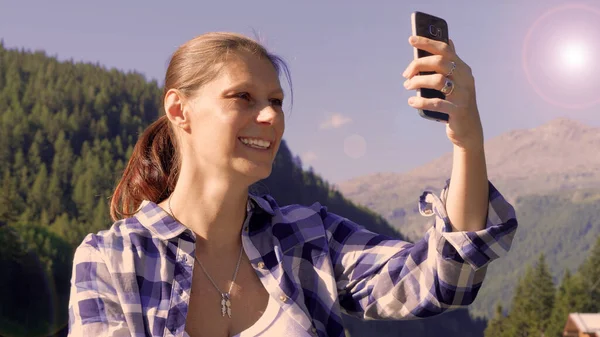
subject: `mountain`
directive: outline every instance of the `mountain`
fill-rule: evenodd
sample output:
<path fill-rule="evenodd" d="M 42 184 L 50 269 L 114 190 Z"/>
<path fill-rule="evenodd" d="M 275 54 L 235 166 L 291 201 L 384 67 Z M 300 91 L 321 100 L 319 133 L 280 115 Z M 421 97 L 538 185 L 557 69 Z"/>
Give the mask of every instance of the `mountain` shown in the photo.
<path fill-rule="evenodd" d="M 86 234 L 108 228 L 112 224 L 108 211 L 108 199 L 131 153 L 138 136 L 160 113 L 161 90 L 155 81 L 148 81 L 139 73 L 126 73 L 90 64 L 58 61 L 42 52 L 5 49 L 0 41 L 0 235 L 0 336 L 65 336 L 68 316 L 67 306 L 74 249 Z M 311 204 L 316 201 L 328 206 L 331 211 L 352 219 L 369 229 L 398 238 L 403 238 L 385 219 L 365 207 L 355 205 L 312 171 L 303 171 L 296 158 L 283 141 L 274 164 L 272 175 L 252 188 L 271 193 L 282 204 L 292 203 Z M 362 322 L 346 317 L 349 334 L 355 336 L 482 336 L 487 320 L 471 318 L 467 310 L 457 310 L 431 319 L 402 322 Z"/>
<path fill-rule="evenodd" d="M 515 205 L 520 226 L 511 251 L 508 257 L 492 264 L 484 286 L 472 307 L 472 312 L 490 317 L 494 308 L 494 303 L 511 294 L 517 279 L 524 271 L 524 262 L 532 262 L 539 252 L 545 252 L 555 278 L 561 277 L 565 268 L 573 268 L 582 262 L 592 241 L 600 234 L 598 201 L 600 197 L 600 156 L 596 153 L 600 147 L 600 130 L 566 118 L 559 118 L 533 129 L 515 130 L 501 135 L 486 142 L 485 147 L 489 178 L 505 197 Z M 356 178 L 338 185 L 339 190 L 348 198 L 381 214 L 394 226 L 412 240 L 419 238 L 430 224 L 430 220 L 420 216 L 417 207 L 417 199 L 423 189 L 429 189 L 438 193 L 451 172 L 452 154 L 448 153 L 432 162 L 404 173 L 381 173 Z"/>
<path fill-rule="evenodd" d="M 486 142 L 485 147 L 489 178 L 508 200 L 513 201 L 520 195 L 528 195 L 560 190 L 595 187 L 600 187 L 600 156 L 597 152 L 600 147 L 600 128 L 591 127 L 562 117 L 535 128 L 508 132 Z M 427 164 L 404 173 L 380 173 L 358 177 L 338 184 L 338 188 L 344 196 L 381 214 L 393 225 L 413 240 L 420 237 L 426 229 L 428 219 L 421 218 L 416 203 L 423 189 L 439 191 L 450 176 L 453 156 L 449 153 Z"/>

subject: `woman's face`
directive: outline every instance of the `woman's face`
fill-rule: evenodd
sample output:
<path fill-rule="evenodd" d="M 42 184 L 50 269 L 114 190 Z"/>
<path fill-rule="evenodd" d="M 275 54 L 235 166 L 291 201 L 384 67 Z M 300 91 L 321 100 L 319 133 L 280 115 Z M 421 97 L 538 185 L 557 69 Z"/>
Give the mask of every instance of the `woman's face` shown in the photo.
<path fill-rule="evenodd" d="M 240 53 L 230 58 L 215 79 L 203 86 L 189 102 L 188 107 L 189 128 L 185 141 L 188 153 L 183 153 L 182 165 L 195 165 L 203 175 L 220 176 L 237 179 L 241 176 L 249 184 L 268 177 L 271 172 L 273 162 L 282 138 L 285 126 L 282 108 L 283 93 L 276 70 L 268 59 L 245 53 Z"/>

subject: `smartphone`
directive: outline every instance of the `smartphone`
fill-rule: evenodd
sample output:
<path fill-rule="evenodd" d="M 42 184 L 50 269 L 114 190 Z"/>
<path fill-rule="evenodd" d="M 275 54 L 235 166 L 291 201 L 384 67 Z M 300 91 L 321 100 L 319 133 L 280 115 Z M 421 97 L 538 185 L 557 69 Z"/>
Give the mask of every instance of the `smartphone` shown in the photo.
<path fill-rule="evenodd" d="M 411 14 L 412 34 L 443 42 L 449 45 L 448 24 L 444 19 L 428 14 L 417 11 Z M 442 122 L 448 122 L 449 118 L 449 114 L 428 110 L 418 109 L 420 116 L 427 119 Z M 417 96 L 428 98 L 436 98 L 445 99 L 446 97 L 441 91 L 427 88 L 417 89 Z M 414 49 L 414 58 L 420 58 L 432 55 L 431 53 L 415 48 Z M 434 72 L 420 72 L 419 75 L 423 75 L 434 74 Z"/>

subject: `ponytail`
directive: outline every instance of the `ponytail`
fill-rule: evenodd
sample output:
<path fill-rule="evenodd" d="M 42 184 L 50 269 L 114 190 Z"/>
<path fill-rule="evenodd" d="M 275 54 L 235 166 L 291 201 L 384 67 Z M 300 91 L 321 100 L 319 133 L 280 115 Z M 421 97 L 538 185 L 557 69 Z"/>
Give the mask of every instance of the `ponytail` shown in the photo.
<path fill-rule="evenodd" d="M 173 135 L 168 118 L 164 115 L 145 130 L 135 145 L 133 152 L 121 179 L 118 184 L 111 198 L 110 211 L 111 218 L 115 221 L 134 215 L 143 200 L 147 200 L 158 203 L 166 199 L 174 189 L 179 173 L 180 164 Z"/>
<path fill-rule="evenodd" d="M 111 199 L 110 212 L 111 216 L 114 221 L 131 216 L 137 212 L 142 201 L 147 200 L 158 203 L 166 199 L 172 192 L 178 179 L 181 164 L 171 124 L 166 116 L 162 116 L 147 128 L 141 136 L 136 145 L 122 177 L 115 190 Z M 263 57 L 269 60 L 278 74 L 283 70 L 291 89 L 291 80 L 288 67 L 282 59 L 275 55 L 270 53 L 259 43 L 242 35 L 231 33 L 216 32 L 201 35 L 181 45 L 172 56 L 165 77 L 163 99 L 169 89 L 177 89 L 185 96 L 190 97 L 197 89 L 216 78 L 221 68 L 217 65 L 227 62 L 229 54 L 245 51 Z"/>

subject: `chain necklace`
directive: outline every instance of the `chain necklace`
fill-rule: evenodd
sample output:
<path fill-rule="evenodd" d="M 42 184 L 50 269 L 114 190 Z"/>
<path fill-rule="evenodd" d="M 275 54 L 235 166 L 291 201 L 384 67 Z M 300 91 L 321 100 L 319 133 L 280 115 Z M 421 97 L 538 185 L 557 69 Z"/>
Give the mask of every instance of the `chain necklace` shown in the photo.
<path fill-rule="evenodd" d="M 243 250 L 243 244 L 242 246 L 239 255 L 236 267 L 232 279 L 231 284 L 227 292 L 222 292 L 197 257 L 198 256 L 194 256 L 194 260 L 196 261 L 210 281 L 219 293 L 221 296 L 221 311 L 223 318 L 226 313 L 230 319 L 232 317 L 231 302 L 231 292 L 236 279 L 239 268 L 241 261 Z M 176 220 L 181 223 L 175 216 L 172 210 L 171 205 L 171 197 L 169 197 L 168 206 L 172 216 Z"/>

